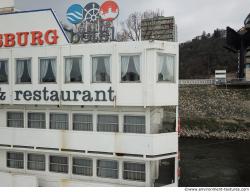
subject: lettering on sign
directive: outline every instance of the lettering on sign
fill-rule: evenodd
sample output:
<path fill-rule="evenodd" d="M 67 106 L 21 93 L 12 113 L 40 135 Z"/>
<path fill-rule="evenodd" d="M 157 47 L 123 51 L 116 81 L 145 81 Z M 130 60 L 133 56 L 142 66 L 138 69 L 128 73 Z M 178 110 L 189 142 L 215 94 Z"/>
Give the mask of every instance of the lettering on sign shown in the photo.
<path fill-rule="evenodd" d="M 111 87 L 107 90 L 100 90 L 92 91 L 92 92 L 88 90 L 76 90 L 66 91 L 68 90 L 63 91 L 49 90 L 45 87 L 41 90 L 36 90 L 32 91 L 28 90 L 15 90 L 13 95 L 15 101 L 34 101 L 38 102 L 40 101 L 57 102 L 61 101 L 74 102 L 113 102 L 114 100 L 114 91 Z M 0 101 L 5 101 L 6 99 L 6 92 L 2 91 L 0 87 Z"/>
<path fill-rule="evenodd" d="M 59 36 L 58 37 L 57 30 L 51 29 L 49 30 L 48 30 L 44 33 L 40 31 L 20 32 L 14 33 L 10 33 L 0 34 L 0 47 L 14 47 L 18 45 L 19 46 L 24 47 L 29 45 L 34 46 L 47 44 L 48 45 L 53 45 L 57 44 Z"/>

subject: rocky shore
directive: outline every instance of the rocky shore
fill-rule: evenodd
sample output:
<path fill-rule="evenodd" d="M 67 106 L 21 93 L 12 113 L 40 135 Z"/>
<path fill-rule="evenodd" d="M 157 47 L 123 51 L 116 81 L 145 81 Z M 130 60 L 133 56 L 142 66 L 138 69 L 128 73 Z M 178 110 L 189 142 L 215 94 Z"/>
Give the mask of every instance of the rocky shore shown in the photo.
<path fill-rule="evenodd" d="M 218 87 L 211 85 L 206 85 L 192 86 L 180 86 L 180 100 L 179 113 L 181 121 L 181 137 L 211 139 L 233 139 L 250 140 L 250 89 L 229 89 Z"/>

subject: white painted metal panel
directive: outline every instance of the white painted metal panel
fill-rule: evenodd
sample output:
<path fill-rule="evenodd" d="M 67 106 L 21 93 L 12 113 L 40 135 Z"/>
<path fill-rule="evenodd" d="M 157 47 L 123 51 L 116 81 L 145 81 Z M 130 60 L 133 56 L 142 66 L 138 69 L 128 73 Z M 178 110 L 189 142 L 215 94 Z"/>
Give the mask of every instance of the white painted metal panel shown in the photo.
<path fill-rule="evenodd" d="M 149 156 L 159 155 L 176 152 L 178 151 L 178 134 L 176 133 L 154 134 L 156 135 L 142 134 L 134 134 L 114 133 L 92 132 L 80 132 L 68 131 L 46 130 L 39 130 L 23 128 L 0 128 L 0 144 L 29 146 L 36 147 L 40 147 L 72 149 L 76 150 L 97 151 L 101 152 L 122 153 L 128 154 L 151 155 Z"/>

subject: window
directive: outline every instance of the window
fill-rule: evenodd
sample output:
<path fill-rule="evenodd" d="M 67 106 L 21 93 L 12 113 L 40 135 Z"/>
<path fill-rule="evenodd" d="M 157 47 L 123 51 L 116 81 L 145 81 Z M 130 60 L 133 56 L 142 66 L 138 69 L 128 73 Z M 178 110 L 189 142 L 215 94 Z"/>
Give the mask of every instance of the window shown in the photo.
<path fill-rule="evenodd" d="M 16 62 L 16 80 L 17 84 L 26 83 L 31 83 L 31 59 L 17 59 Z"/>
<path fill-rule="evenodd" d="M 82 131 L 92 131 L 93 129 L 93 119 L 92 115 L 84 114 L 74 114 L 73 117 L 73 130 Z"/>
<path fill-rule="evenodd" d="M 22 169 L 24 168 L 24 157 L 23 153 L 13 152 L 7 152 L 7 167 L 11 168 Z"/>
<path fill-rule="evenodd" d="M 68 159 L 67 157 L 57 156 L 50 156 L 50 170 L 51 172 L 62 173 L 68 173 Z"/>
<path fill-rule="evenodd" d="M 97 163 L 97 175 L 98 177 L 109 178 L 116 178 L 114 179 L 118 178 L 118 163 L 117 161 L 107 160 L 98 160 Z"/>
<path fill-rule="evenodd" d="M 165 81 L 166 82 L 174 82 L 175 80 L 174 73 L 175 75 L 175 56 L 163 54 L 159 55 L 158 56 L 158 81 L 161 82 Z"/>
<path fill-rule="evenodd" d="M 50 114 L 50 129 L 65 130 L 69 129 L 68 128 L 68 114 L 57 114 L 54 113 Z"/>
<path fill-rule="evenodd" d="M 110 82 L 110 57 L 106 57 L 102 56 L 103 57 L 93 57 L 92 60 L 92 80 L 94 83 L 97 82 Z"/>
<path fill-rule="evenodd" d="M 0 83 L 8 83 L 8 60 L 0 60 Z"/>
<path fill-rule="evenodd" d="M 121 59 L 121 78 L 122 82 L 136 82 L 140 81 L 140 56 L 138 55 L 134 56 L 122 56 Z"/>
<path fill-rule="evenodd" d="M 93 172 L 92 174 L 93 163 L 92 160 L 88 159 L 80 158 L 73 158 L 73 174 L 87 176 L 92 176 Z"/>
<path fill-rule="evenodd" d="M 28 113 L 28 128 L 34 128 L 41 129 L 45 129 L 46 127 L 45 113 Z"/>
<path fill-rule="evenodd" d="M 21 112 L 7 112 L 7 127 L 23 128 L 24 126 L 24 114 Z"/>
<path fill-rule="evenodd" d="M 97 128 L 98 132 L 118 132 L 119 127 L 118 122 L 118 116 L 116 115 L 98 115 L 98 123 Z"/>
<path fill-rule="evenodd" d="M 124 116 L 124 132 L 127 133 L 145 133 L 145 116 Z"/>
<path fill-rule="evenodd" d="M 46 58 L 44 59 L 40 59 L 40 82 L 43 83 L 55 83 L 56 81 L 56 59 L 54 58 Z"/>
<path fill-rule="evenodd" d="M 33 154 L 28 154 L 28 162 L 27 167 L 28 165 L 28 170 L 44 171 L 45 171 L 45 155 Z"/>
<path fill-rule="evenodd" d="M 74 57 L 72 58 L 65 58 L 65 82 L 67 83 L 82 82 L 82 58 L 80 57 Z"/>
<path fill-rule="evenodd" d="M 145 164 L 141 163 L 124 162 L 123 173 L 123 178 L 126 180 L 143 181 L 145 181 Z"/>

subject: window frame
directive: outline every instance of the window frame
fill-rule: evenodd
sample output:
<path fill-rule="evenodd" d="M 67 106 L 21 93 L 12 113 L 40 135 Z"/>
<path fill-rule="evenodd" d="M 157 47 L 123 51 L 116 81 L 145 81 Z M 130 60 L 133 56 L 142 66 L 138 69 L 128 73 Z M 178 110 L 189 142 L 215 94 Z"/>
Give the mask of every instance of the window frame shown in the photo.
<path fill-rule="evenodd" d="M 123 133 L 128 134 L 146 134 L 146 132 L 147 131 L 146 128 L 146 120 L 147 122 L 146 118 L 147 118 L 145 114 L 137 114 L 139 115 L 133 114 L 124 114 L 123 117 Z M 144 130 L 145 132 L 143 133 L 129 132 L 125 132 L 125 118 L 127 117 L 144 117 L 145 121 L 144 126 Z M 138 125 L 144 125 L 142 124 L 135 124 Z"/>
<path fill-rule="evenodd" d="M 91 84 L 111 84 L 112 82 L 112 54 L 99 54 L 95 55 L 90 55 L 90 64 L 91 68 L 90 66 L 91 74 L 90 72 L 91 76 Z M 94 82 L 93 77 L 93 58 L 98 58 L 100 57 L 109 57 L 110 65 L 110 81 L 105 82 L 99 81 Z"/>
<path fill-rule="evenodd" d="M 23 161 L 25 161 L 24 157 L 24 153 L 22 152 L 8 151 L 6 151 L 6 167 L 12 169 L 20 169 L 18 170 L 23 169 L 25 168 L 25 162 Z M 13 153 L 18 154 L 22 154 L 22 160 L 10 159 L 8 158 L 8 154 L 12 154 L 10 153 L 15 154 Z M 8 166 L 8 162 L 12 161 L 11 160 L 15 162 L 22 162 L 22 167 L 12 167 Z"/>
<path fill-rule="evenodd" d="M 119 133 L 119 113 L 114 114 L 110 113 L 98 113 L 96 119 L 96 132 L 100 132 L 99 133 L 101 132 L 106 133 Z M 117 125 L 117 131 L 116 132 L 112 131 L 112 132 L 103 131 L 99 131 L 98 128 L 99 122 L 99 118 L 98 117 L 100 116 L 116 116 L 118 120 Z M 113 125 L 115 125 L 115 123 L 110 124 Z"/>
<path fill-rule="evenodd" d="M 65 112 L 56 112 L 50 111 L 49 114 L 49 130 L 65 131 L 69 131 L 70 129 L 70 119 L 69 119 L 70 117 L 69 113 Z M 51 114 L 62 115 L 67 115 L 67 120 L 68 128 L 66 129 L 52 129 L 51 126 L 51 115 L 50 117 Z"/>
<path fill-rule="evenodd" d="M 57 62 L 57 56 L 51 56 L 49 57 L 38 57 L 38 83 L 41 84 L 57 84 L 58 80 L 58 79 L 57 75 L 58 77 Z M 40 81 L 41 73 L 41 63 L 40 61 L 44 59 L 44 60 L 47 59 L 55 59 L 56 71 L 55 78 L 55 82 L 42 82 Z"/>
<path fill-rule="evenodd" d="M 119 162 L 120 164 L 119 160 L 104 159 L 99 158 L 101 159 L 96 159 L 96 175 L 98 178 L 109 179 L 119 179 Z M 102 169 L 108 169 L 113 171 L 117 171 L 117 177 L 113 178 L 115 177 L 105 177 L 101 176 L 98 174 L 100 167 L 98 165 L 98 161 L 105 161 L 116 162 L 117 166 L 117 169 L 109 168 L 101 168 Z"/>
<path fill-rule="evenodd" d="M 45 154 L 35 153 L 27 153 L 27 170 L 30 171 L 40 171 L 38 172 L 46 171 L 46 155 Z M 44 168 L 43 170 L 34 169 L 30 169 L 29 167 L 29 163 L 31 162 L 32 163 L 44 163 Z M 42 156 L 44 157 L 44 162 L 42 161 L 33 161 L 29 161 L 29 155 L 33 155 Z"/>
<path fill-rule="evenodd" d="M 69 174 L 69 165 L 70 167 L 69 157 L 68 156 L 58 155 L 49 155 L 49 164 L 48 162 L 49 166 L 49 172 L 55 173 L 58 174 Z M 67 166 L 67 172 L 60 172 L 52 171 L 51 168 L 51 164 L 56 165 L 63 166 Z M 58 157 L 67 158 L 67 164 L 53 163 L 51 163 L 51 157 Z"/>
<path fill-rule="evenodd" d="M 6 127 L 13 128 L 25 128 L 25 113 L 22 111 L 6 111 Z M 8 121 L 9 121 L 8 117 L 8 113 L 22 113 L 23 115 L 23 120 L 22 118 L 23 124 L 22 122 L 23 126 L 21 127 L 9 127 L 8 124 L 9 124 Z M 21 121 L 18 119 L 14 119 L 14 121 L 18 121 L 16 120 Z"/>
<path fill-rule="evenodd" d="M 160 84 L 162 83 L 165 84 L 163 83 L 170 84 L 176 84 L 177 80 L 177 76 L 176 72 L 177 68 L 176 63 L 177 65 L 177 56 L 176 54 L 166 53 L 158 52 L 156 55 L 156 82 Z M 170 56 L 174 57 L 174 68 L 173 73 L 174 77 L 173 79 L 175 80 L 171 81 L 167 81 L 165 80 L 163 81 L 159 81 L 159 66 L 158 59 L 159 61 L 159 56 Z"/>
<path fill-rule="evenodd" d="M 81 113 L 73 112 L 72 115 L 72 124 L 71 122 L 72 126 L 72 130 L 75 131 L 91 132 L 93 132 L 94 126 L 94 117 L 93 113 Z M 77 115 L 87 115 L 91 116 L 92 119 L 91 124 L 92 124 L 92 129 L 90 130 L 78 130 L 74 129 L 74 116 Z M 84 122 L 84 124 L 90 123 L 90 122 Z M 83 124 L 82 122 L 81 124 Z"/>
<path fill-rule="evenodd" d="M 27 128 L 32 129 L 43 129 L 41 130 L 47 129 L 47 125 L 46 127 L 47 123 L 46 118 L 46 112 L 38 111 L 28 111 L 27 114 Z M 45 127 L 43 128 L 39 128 L 29 127 L 29 114 L 43 114 L 45 117 L 44 121 L 45 125 Z M 32 122 L 40 122 L 41 123 L 39 120 L 32 120 Z"/>
<path fill-rule="evenodd" d="M 71 163 L 72 169 L 72 174 L 76 176 L 92 177 L 94 172 L 94 159 L 88 158 L 87 157 L 73 156 L 72 159 L 72 165 Z M 74 173 L 74 167 L 87 168 L 91 169 L 91 173 L 90 175 L 86 175 Z M 74 165 L 74 159 L 78 159 L 91 161 L 91 167 L 85 166 Z"/>
<path fill-rule="evenodd" d="M 84 83 L 84 56 L 82 55 L 74 55 L 72 56 L 64 56 L 64 70 L 63 68 L 64 74 L 63 72 L 64 76 L 64 83 L 67 84 L 80 84 Z M 66 82 L 66 59 L 71 59 L 73 58 L 79 58 L 81 59 L 81 63 L 80 64 L 82 68 L 81 71 L 82 80 L 78 82 Z"/>
<path fill-rule="evenodd" d="M 136 53 L 120 53 L 119 56 L 119 80 L 120 78 L 119 82 L 123 84 L 137 83 L 136 84 L 142 83 L 143 72 L 143 68 L 142 63 L 143 63 L 142 56 L 143 54 L 140 52 Z M 140 75 L 140 80 L 138 81 L 122 81 L 122 74 L 121 76 L 122 70 L 121 72 L 122 66 L 121 68 L 122 63 L 121 60 L 122 62 L 122 57 L 124 57 L 125 56 L 129 56 L 127 57 L 134 56 L 139 56 L 140 66 L 140 72 L 139 77 Z"/>
<path fill-rule="evenodd" d="M 33 71 L 32 62 L 32 57 L 26 57 L 22 58 L 15 58 L 15 84 L 17 85 L 21 85 L 25 84 L 23 85 L 28 85 L 33 84 L 33 80 L 32 69 Z M 30 60 L 30 66 L 31 70 L 30 68 L 31 73 L 30 76 L 31 82 L 22 82 L 18 83 L 17 80 L 17 61 L 19 60 L 21 61 L 26 60 Z"/>
<path fill-rule="evenodd" d="M 7 82 L 0 82 L 0 85 L 5 85 L 9 84 L 10 68 L 9 63 L 9 58 L 4 59 L 6 58 L 1 58 L 0 61 L 6 61 L 7 63 L 6 62 L 7 68 Z"/>
<path fill-rule="evenodd" d="M 127 161 L 123 161 L 122 164 L 122 179 L 127 181 L 140 182 L 146 182 L 146 163 L 144 162 L 137 162 Z M 144 165 L 145 170 L 144 172 L 131 170 L 125 170 L 125 163 L 136 164 Z M 131 172 L 135 173 L 144 174 L 144 180 L 127 179 L 125 177 L 125 173 L 124 175 L 125 172 Z"/>

